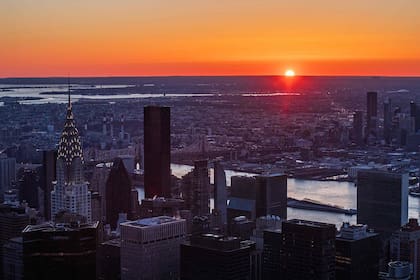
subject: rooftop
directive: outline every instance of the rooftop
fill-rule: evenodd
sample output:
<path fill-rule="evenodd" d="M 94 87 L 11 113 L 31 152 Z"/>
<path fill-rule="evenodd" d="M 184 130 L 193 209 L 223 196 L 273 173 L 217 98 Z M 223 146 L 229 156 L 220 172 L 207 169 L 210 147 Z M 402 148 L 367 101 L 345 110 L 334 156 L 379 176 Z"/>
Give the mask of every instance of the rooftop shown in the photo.
<path fill-rule="evenodd" d="M 420 226 L 417 219 L 411 218 L 410 218 L 408 223 L 402 226 L 400 230 L 404 232 L 420 231 Z"/>
<path fill-rule="evenodd" d="M 93 223 L 79 224 L 58 223 L 48 222 L 42 224 L 36 225 L 29 225 L 22 231 L 23 233 L 34 232 L 38 231 L 39 232 L 52 232 L 73 231 L 77 231 L 83 229 L 93 228 L 97 228 L 99 224 L 99 222 L 97 221 Z"/>
<path fill-rule="evenodd" d="M 344 222 L 339 232 L 336 237 L 337 239 L 344 240 L 352 241 L 359 240 L 370 237 L 378 235 L 379 234 L 372 232 L 374 231 L 369 231 L 367 225 L 359 224 L 350 225 L 348 222 Z"/>
<path fill-rule="evenodd" d="M 283 222 L 283 223 L 290 224 L 302 225 L 312 227 L 321 228 L 325 228 L 334 227 L 335 229 L 335 225 L 326 223 L 319 222 L 313 221 L 304 220 L 296 219 L 291 219 L 293 220 L 288 220 Z"/>
<path fill-rule="evenodd" d="M 154 217 L 141 219 L 134 221 L 130 221 L 120 224 L 122 225 L 138 227 L 148 227 L 175 222 L 180 220 L 173 217 L 165 216 L 157 216 L 159 217 Z"/>

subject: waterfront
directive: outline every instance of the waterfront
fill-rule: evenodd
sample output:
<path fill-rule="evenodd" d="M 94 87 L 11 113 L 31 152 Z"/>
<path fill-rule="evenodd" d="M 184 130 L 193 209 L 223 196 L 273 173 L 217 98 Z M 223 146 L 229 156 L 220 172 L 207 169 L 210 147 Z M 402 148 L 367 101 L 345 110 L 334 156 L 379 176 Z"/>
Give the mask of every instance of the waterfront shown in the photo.
<path fill-rule="evenodd" d="M 357 189 L 352 182 L 324 181 L 317 181 L 288 178 L 288 197 L 292 197 L 298 199 L 302 199 L 307 198 L 319 201 L 323 203 L 335 205 L 346 208 L 352 208 L 356 209 L 357 205 Z M 356 223 L 356 215 L 350 216 L 342 214 L 299 209 L 295 209 L 288 207 L 288 219 L 294 219 L 294 218 L 325 222 L 335 224 L 338 228 L 344 222 Z M 409 196 L 409 206 L 408 213 L 410 218 L 419 218 L 420 202 L 420 198 L 413 197 Z M 192 166 L 176 164 L 171 165 L 172 174 L 178 177 L 180 177 L 192 170 Z M 227 185 L 230 185 L 231 177 L 240 175 L 247 176 L 253 176 L 256 174 L 226 170 Z M 139 194 L 139 199 L 144 197 L 143 189 L 138 188 Z M 211 176 L 211 181 L 213 184 L 212 170 L 210 170 Z M 213 206 L 213 201 L 211 200 L 210 205 Z"/>
<path fill-rule="evenodd" d="M 135 87 L 132 85 L 122 85 L 118 84 L 112 85 L 93 85 L 71 84 L 72 96 L 73 102 L 84 100 L 100 100 L 115 101 L 125 99 L 158 98 L 205 97 L 216 96 L 221 93 L 212 93 L 172 92 L 173 93 L 156 92 L 150 93 L 151 85 L 145 84 L 141 87 Z M 69 84 L 30 84 L 26 85 L 10 84 L 0 84 L 0 98 L 16 98 L 18 103 L 30 105 L 54 103 L 66 103 L 68 99 L 67 95 Z M 239 94 L 244 97 L 263 97 L 286 96 L 296 96 L 301 93 L 289 92 L 280 92 L 258 93 L 251 92 Z M 123 91 L 119 93 L 102 93 L 99 91 L 107 89 L 119 90 Z M 229 95 L 229 93 L 224 92 L 223 95 Z M 84 91 L 84 94 L 79 93 Z"/>

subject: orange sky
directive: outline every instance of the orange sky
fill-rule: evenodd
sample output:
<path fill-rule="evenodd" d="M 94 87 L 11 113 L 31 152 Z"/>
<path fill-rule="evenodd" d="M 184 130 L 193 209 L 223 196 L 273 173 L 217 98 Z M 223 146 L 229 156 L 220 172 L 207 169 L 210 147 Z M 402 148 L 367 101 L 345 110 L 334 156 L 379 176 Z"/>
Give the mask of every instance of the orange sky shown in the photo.
<path fill-rule="evenodd" d="M 359 0 L 347 1 L 325 0 L 258 0 L 197 1 L 193 0 L 88 0 L 59 1 L 55 0 L 1 0 L 0 8 L 0 77 L 40 76 L 191 75 L 252 75 L 281 74 L 288 68 L 293 68 L 298 75 L 377 75 L 420 76 L 420 0 Z"/>

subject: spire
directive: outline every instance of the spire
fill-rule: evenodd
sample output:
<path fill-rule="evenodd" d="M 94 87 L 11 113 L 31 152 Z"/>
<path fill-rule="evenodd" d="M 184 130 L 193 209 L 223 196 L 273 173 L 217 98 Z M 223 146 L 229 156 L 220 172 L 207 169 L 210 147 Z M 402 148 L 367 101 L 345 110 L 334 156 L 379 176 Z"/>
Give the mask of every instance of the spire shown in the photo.
<path fill-rule="evenodd" d="M 71 93 L 70 86 L 71 88 L 69 77 L 68 80 L 68 108 L 71 108 Z"/>
<path fill-rule="evenodd" d="M 81 143 L 78 131 L 76 127 L 72 111 L 71 96 L 70 83 L 68 78 L 68 103 L 66 119 L 62 133 L 60 138 L 58 150 L 58 159 L 62 158 L 67 165 L 72 165 L 73 159 L 78 158 L 82 160 L 82 150 Z"/>

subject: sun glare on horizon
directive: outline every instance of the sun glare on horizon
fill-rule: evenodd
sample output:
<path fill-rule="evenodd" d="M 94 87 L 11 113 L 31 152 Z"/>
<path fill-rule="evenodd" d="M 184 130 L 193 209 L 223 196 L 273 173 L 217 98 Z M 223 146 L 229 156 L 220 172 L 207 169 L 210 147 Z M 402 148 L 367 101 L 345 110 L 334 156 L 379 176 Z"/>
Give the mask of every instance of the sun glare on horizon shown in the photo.
<path fill-rule="evenodd" d="M 289 77 L 294 77 L 295 75 L 295 74 L 294 70 L 290 69 L 287 69 L 284 74 L 284 76 Z"/>

